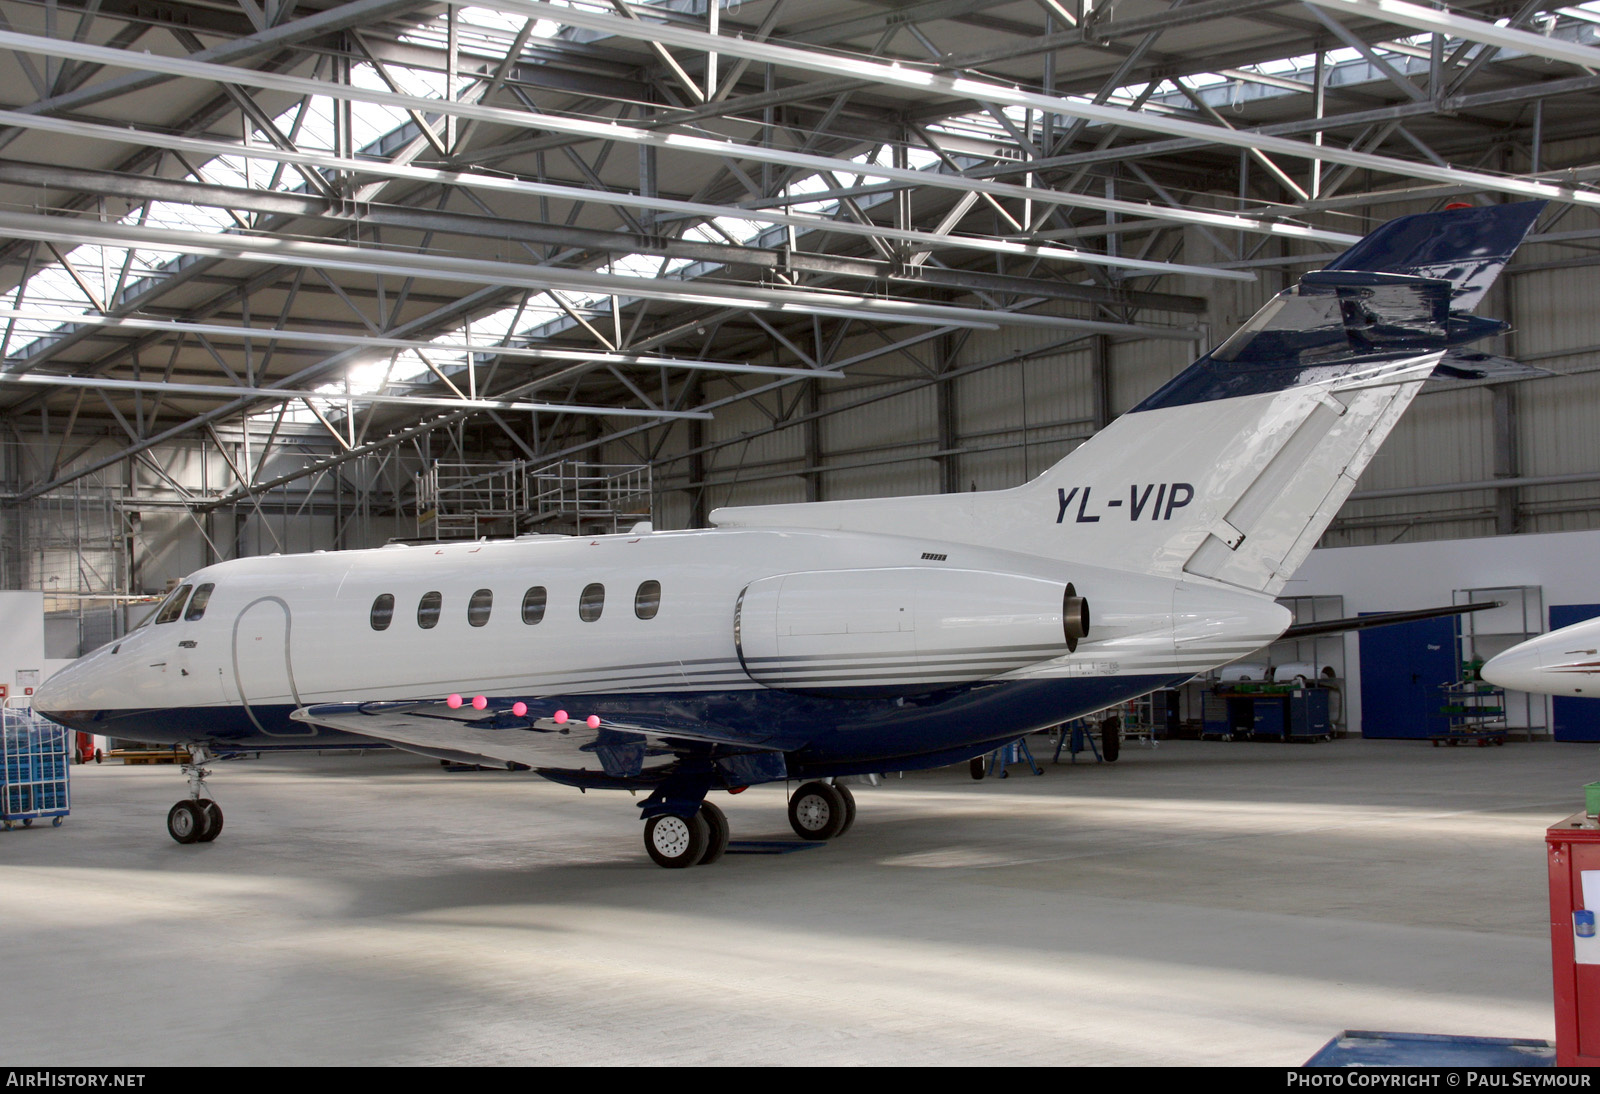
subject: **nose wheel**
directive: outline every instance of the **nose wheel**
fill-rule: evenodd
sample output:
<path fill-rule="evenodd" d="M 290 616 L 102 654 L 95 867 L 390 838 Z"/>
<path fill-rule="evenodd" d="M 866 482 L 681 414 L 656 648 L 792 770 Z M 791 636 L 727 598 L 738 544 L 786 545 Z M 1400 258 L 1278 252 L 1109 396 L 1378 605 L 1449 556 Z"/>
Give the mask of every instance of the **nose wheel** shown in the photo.
<path fill-rule="evenodd" d="M 189 746 L 191 761 L 182 768 L 189 781 L 190 797 L 174 804 L 167 815 L 168 834 L 180 845 L 214 841 L 222 830 L 224 822 L 222 811 L 215 801 L 205 796 L 205 780 L 210 772 L 204 765 L 210 756 L 203 747 Z"/>
<path fill-rule="evenodd" d="M 802 785 L 791 797 L 788 809 L 789 820 L 792 828 L 802 839 L 823 841 L 837 838 L 849 830 L 855 820 L 856 806 L 853 794 L 843 785 L 814 781 Z"/>

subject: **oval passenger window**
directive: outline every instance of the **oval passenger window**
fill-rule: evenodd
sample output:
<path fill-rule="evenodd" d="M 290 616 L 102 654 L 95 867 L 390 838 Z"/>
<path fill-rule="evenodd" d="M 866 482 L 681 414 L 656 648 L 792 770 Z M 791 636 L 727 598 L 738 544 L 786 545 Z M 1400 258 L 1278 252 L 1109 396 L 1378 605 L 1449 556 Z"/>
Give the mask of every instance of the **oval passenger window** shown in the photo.
<path fill-rule="evenodd" d="M 418 625 L 423 629 L 430 629 L 437 625 L 441 614 L 442 604 L 442 594 L 437 591 L 430 591 L 422 596 L 418 606 L 417 619 Z"/>
<path fill-rule="evenodd" d="M 395 603 L 395 597 L 390 593 L 381 594 L 374 600 L 370 614 L 370 624 L 373 630 L 382 631 L 388 628 L 393 618 Z"/>
<path fill-rule="evenodd" d="M 468 609 L 468 623 L 474 627 L 482 627 L 488 622 L 492 608 L 493 592 L 489 589 L 478 589 L 470 599 Z"/>
<path fill-rule="evenodd" d="M 594 622 L 600 618 L 603 610 L 605 595 L 605 589 L 602 583 L 592 583 L 584 589 L 580 599 L 580 618 L 585 622 Z"/>
<path fill-rule="evenodd" d="M 642 583 L 637 590 L 635 602 L 635 612 L 637 617 L 642 620 L 649 620 L 654 618 L 659 610 L 661 593 L 661 586 L 659 582 L 654 580 L 649 580 Z"/>
<path fill-rule="evenodd" d="M 547 602 L 547 589 L 542 586 L 534 586 L 527 590 L 522 601 L 522 621 L 528 625 L 535 625 L 541 622 L 545 614 Z"/>

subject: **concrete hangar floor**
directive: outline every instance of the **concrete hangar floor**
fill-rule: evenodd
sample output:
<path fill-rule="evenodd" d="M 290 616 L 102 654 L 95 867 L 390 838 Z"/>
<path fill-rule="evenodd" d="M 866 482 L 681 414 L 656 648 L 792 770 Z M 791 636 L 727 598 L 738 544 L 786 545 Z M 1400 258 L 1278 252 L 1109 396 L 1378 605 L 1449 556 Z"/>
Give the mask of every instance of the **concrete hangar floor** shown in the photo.
<path fill-rule="evenodd" d="M 1046 766 L 1047 774 L 972 782 L 963 766 L 856 788 L 861 817 L 845 838 L 817 849 L 782 855 L 731 855 L 713 868 L 663 871 L 647 860 L 627 795 L 573 792 L 523 775 L 444 772 L 436 763 L 397 753 L 220 762 L 210 784 L 228 819 L 218 842 L 180 847 L 165 834 L 164 814 L 184 788 L 176 767 L 75 767 L 73 813 L 62 826 L 0 832 L 0 903 L 8 1018 L 0 1026 L 0 1057 L 27 1064 L 622 1064 L 704 1063 L 1297 1065 L 1344 1028 L 1552 1038 L 1543 829 L 1579 808 L 1594 762 L 1591 748 L 1545 744 L 1441 750 L 1424 743 L 1347 740 L 1315 745 L 1170 742 L 1153 751 L 1127 746 L 1118 764 Z M 782 786 L 720 796 L 738 839 L 789 839 Z"/>

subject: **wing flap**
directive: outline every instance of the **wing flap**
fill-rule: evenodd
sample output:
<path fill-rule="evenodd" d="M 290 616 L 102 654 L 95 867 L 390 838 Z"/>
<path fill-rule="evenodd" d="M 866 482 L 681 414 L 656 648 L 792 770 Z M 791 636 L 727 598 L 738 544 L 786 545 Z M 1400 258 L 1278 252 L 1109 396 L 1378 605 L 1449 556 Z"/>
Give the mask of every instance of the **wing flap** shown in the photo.
<path fill-rule="evenodd" d="M 431 701 L 318 704 L 297 709 L 291 717 L 436 758 L 493 766 L 517 765 L 538 770 L 591 771 L 618 778 L 636 778 L 673 765 L 684 751 L 708 751 L 707 746 L 719 746 L 722 753 L 777 753 L 772 749 L 738 738 L 722 727 L 662 716 L 613 718 L 596 715 L 597 726 L 576 718 L 557 723 L 551 715 L 514 714 L 512 700 L 492 700 L 483 710 Z"/>

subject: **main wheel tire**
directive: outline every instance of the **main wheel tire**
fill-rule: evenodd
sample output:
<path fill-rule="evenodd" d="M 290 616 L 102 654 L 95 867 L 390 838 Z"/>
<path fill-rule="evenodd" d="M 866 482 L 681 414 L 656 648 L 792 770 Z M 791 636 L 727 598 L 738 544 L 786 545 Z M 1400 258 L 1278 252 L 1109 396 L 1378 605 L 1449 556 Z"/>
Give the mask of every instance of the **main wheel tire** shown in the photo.
<path fill-rule="evenodd" d="M 790 799 L 788 813 L 792 829 L 804 840 L 826 841 L 837 837 L 842 831 L 847 819 L 847 808 L 838 787 L 820 781 L 803 784 Z"/>
<path fill-rule="evenodd" d="M 194 801 L 186 799 L 175 804 L 169 811 L 167 825 L 171 837 L 180 844 L 190 844 L 200 841 L 204 836 L 207 825 L 203 809 Z"/>
<path fill-rule="evenodd" d="M 970 775 L 973 780 L 982 780 L 986 775 L 986 757 L 982 756 L 972 758 L 969 762 L 969 771 Z"/>
<path fill-rule="evenodd" d="M 1115 762 L 1120 754 L 1120 721 L 1115 718 L 1108 718 L 1101 725 L 1101 749 L 1103 757 L 1107 762 Z"/>
<path fill-rule="evenodd" d="M 708 830 L 707 846 L 698 864 L 709 865 L 719 860 L 726 852 L 730 838 L 730 827 L 725 813 L 716 804 L 706 801 L 700 807 L 699 815 L 706 823 Z"/>
<path fill-rule="evenodd" d="M 200 799 L 198 803 L 204 812 L 207 825 L 206 829 L 196 842 L 210 842 L 215 840 L 221 832 L 224 824 L 223 814 L 219 806 L 211 799 Z"/>
<path fill-rule="evenodd" d="M 644 841 L 649 856 L 659 865 L 666 868 L 685 868 L 698 864 L 705 855 L 709 838 L 708 824 L 697 814 L 686 818 L 667 813 L 653 817 L 645 824 Z"/>

